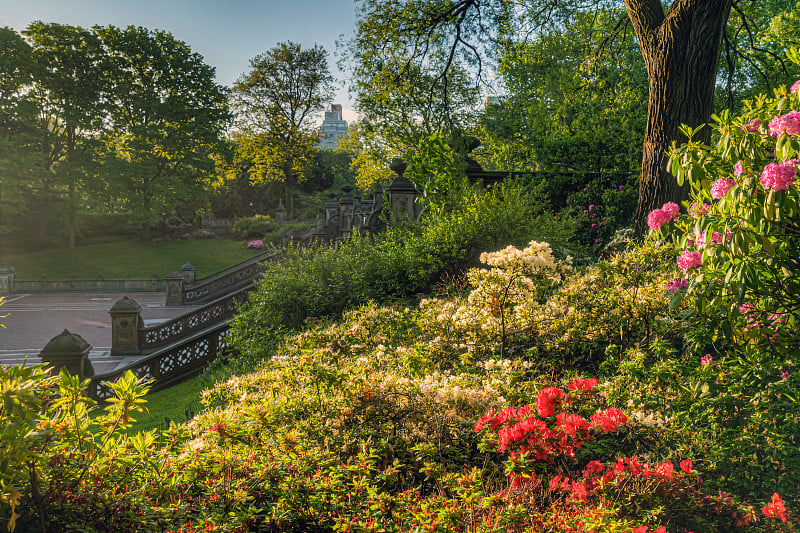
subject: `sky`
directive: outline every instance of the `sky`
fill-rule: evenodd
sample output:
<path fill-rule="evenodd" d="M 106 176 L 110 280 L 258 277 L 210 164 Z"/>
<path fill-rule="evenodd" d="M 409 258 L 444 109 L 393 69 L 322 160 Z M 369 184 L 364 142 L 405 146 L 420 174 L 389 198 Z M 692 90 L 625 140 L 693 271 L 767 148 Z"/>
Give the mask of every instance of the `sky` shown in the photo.
<path fill-rule="evenodd" d="M 232 85 L 240 75 L 249 71 L 249 60 L 279 43 L 290 40 L 308 48 L 318 43 L 328 51 L 328 62 L 331 73 L 340 81 L 334 103 L 344 104 L 344 119 L 351 121 L 355 118 L 344 84 L 344 74 L 336 68 L 335 44 L 338 39 L 351 39 L 355 30 L 355 0 L 0 0 L 0 27 L 8 26 L 20 32 L 30 23 L 37 20 L 80 26 L 88 28 L 95 25 L 125 27 L 130 25 L 170 31 L 176 39 L 186 42 L 192 50 L 203 56 L 207 64 L 216 68 L 217 83 L 228 86 Z"/>

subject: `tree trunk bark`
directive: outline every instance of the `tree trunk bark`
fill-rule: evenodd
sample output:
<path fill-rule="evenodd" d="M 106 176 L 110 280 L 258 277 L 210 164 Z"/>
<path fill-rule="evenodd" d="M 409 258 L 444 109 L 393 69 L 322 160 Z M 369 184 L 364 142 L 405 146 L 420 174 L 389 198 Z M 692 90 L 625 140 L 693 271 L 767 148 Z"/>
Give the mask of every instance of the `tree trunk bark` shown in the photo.
<path fill-rule="evenodd" d="M 684 142 L 678 128 L 682 123 L 695 127 L 708 122 L 713 111 L 714 92 L 723 34 L 731 8 L 732 0 L 674 0 L 665 15 L 660 0 L 625 0 L 626 9 L 636 32 L 648 71 L 649 83 L 648 115 L 643 148 L 643 157 L 635 224 L 636 233 L 641 237 L 647 230 L 646 219 L 648 214 L 668 201 L 680 202 L 688 197 L 688 186 L 679 187 L 675 179 L 668 173 L 666 152 L 673 141 Z M 706 127 L 695 139 L 708 142 L 711 131 Z"/>

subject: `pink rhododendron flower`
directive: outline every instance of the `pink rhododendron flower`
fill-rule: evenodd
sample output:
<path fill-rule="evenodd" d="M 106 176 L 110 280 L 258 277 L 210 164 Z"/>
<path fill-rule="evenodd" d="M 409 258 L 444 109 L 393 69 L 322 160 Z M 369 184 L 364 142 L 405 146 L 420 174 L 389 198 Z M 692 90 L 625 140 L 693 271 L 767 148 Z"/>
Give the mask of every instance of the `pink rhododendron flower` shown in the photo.
<path fill-rule="evenodd" d="M 760 126 L 760 120 L 758 119 L 751 119 L 753 120 L 749 121 L 747 125 L 746 124 L 747 131 L 752 132 L 756 132 L 759 130 Z"/>
<path fill-rule="evenodd" d="M 800 80 L 798 80 L 791 86 L 790 91 L 790 92 L 794 93 L 798 93 L 799 97 L 800 95 Z"/>
<path fill-rule="evenodd" d="M 710 354 L 705 354 L 702 358 L 701 356 L 700 364 L 704 366 L 713 364 L 713 356 Z"/>
<path fill-rule="evenodd" d="M 702 216 L 707 212 L 710 207 L 708 203 L 699 204 L 695 202 L 692 205 L 689 210 L 690 215 L 694 218 L 698 218 Z"/>
<path fill-rule="evenodd" d="M 737 177 L 741 176 L 744 172 L 744 167 L 743 169 L 742 161 L 737 161 L 737 162 L 734 167 L 734 175 Z"/>
<path fill-rule="evenodd" d="M 702 253 L 695 251 L 685 250 L 679 257 L 677 261 L 679 267 L 685 274 L 691 269 L 702 265 Z"/>
<path fill-rule="evenodd" d="M 717 199 L 722 199 L 727 193 L 736 183 L 733 179 L 720 178 L 715 181 L 711 187 L 711 192 L 712 198 Z M 738 162 L 737 165 L 741 165 Z"/>
<path fill-rule="evenodd" d="M 540 391 L 535 405 L 537 413 L 542 417 L 547 417 L 554 416 L 556 406 L 560 405 L 565 395 L 561 389 L 553 387 L 546 387 Z"/>
<path fill-rule="evenodd" d="M 797 169 L 793 161 L 789 161 L 782 163 L 770 163 L 765 166 L 762 172 L 762 176 L 760 182 L 764 189 L 773 189 L 777 191 L 786 190 L 793 185 L 796 179 Z"/>
<path fill-rule="evenodd" d="M 694 231 L 695 238 L 694 243 L 697 249 L 700 250 L 709 244 L 722 244 L 722 236 L 716 231 L 712 231 L 710 238 L 706 242 L 706 234 L 700 231 L 695 228 Z"/>
<path fill-rule="evenodd" d="M 680 206 L 673 202 L 668 202 L 663 205 L 661 209 L 666 212 L 670 216 L 670 220 L 674 220 L 679 216 L 680 212 Z"/>
<path fill-rule="evenodd" d="M 647 220 L 648 227 L 652 230 L 656 230 L 669 221 L 669 215 L 661 209 L 655 209 L 648 215 Z"/>
<path fill-rule="evenodd" d="M 680 213 L 680 207 L 676 204 L 672 202 L 667 202 L 659 209 L 654 210 L 648 215 L 647 222 L 650 229 L 655 230 L 659 229 L 663 225 L 677 218 Z"/>
<path fill-rule="evenodd" d="M 777 116 L 773 118 L 769 125 L 769 134 L 775 136 L 785 133 L 789 135 L 800 135 L 800 112 L 793 110 L 782 116 Z"/>
<path fill-rule="evenodd" d="M 688 286 L 688 281 L 683 278 L 677 278 L 669 283 L 667 287 L 668 292 L 676 292 Z"/>
<path fill-rule="evenodd" d="M 685 459 L 679 463 L 681 470 L 686 473 L 691 473 L 693 466 L 693 464 L 692 459 Z"/>

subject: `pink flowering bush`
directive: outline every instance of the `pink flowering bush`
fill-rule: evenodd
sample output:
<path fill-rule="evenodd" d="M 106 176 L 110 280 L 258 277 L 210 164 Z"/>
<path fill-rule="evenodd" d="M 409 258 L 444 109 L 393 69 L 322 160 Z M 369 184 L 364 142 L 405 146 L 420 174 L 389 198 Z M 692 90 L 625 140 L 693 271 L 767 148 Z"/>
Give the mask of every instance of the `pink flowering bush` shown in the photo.
<path fill-rule="evenodd" d="M 732 186 L 736 184 L 735 180 L 723 178 L 720 178 L 715 181 L 711 187 L 711 194 L 712 198 L 717 199 L 721 199 L 725 196 Z M 738 162 L 737 165 L 741 165 Z M 734 172 L 736 172 L 736 168 Z"/>
<path fill-rule="evenodd" d="M 800 162 L 795 159 L 778 164 L 773 162 L 766 165 L 763 170 L 760 181 L 761 186 L 766 190 L 771 189 L 777 191 L 788 190 L 794 183 L 796 179 Z"/>
<path fill-rule="evenodd" d="M 667 202 L 659 209 L 654 210 L 649 214 L 647 219 L 648 227 L 652 230 L 657 230 L 662 226 L 676 219 L 680 213 L 680 207 L 676 204 L 672 202 Z"/>
<path fill-rule="evenodd" d="M 745 103 L 746 111 L 739 117 L 715 117 L 714 140 L 710 148 L 692 141 L 671 151 L 671 172 L 682 182 L 688 179 L 692 188 L 689 212 L 692 217 L 676 221 L 673 234 L 678 250 L 677 264 L 688 278 L 686 290 L 676 291 L 676 299 L 686 292 L 704 309 L 715 309 L 721 317 L 733 319 L 742 333 L 748 333 L 750 341 L 784 350 L 780 335 L 788 335 L 800 317 L 800 284 L 795 276 L 785 274 L 798 270 L 794 259 L 800 255 L 800 194 L 797 183 L 800 159 L 800 93 L 784 89 L 774 98 Z M 768 135 L 758 134 L 757 124 L 769 124 Z M 800 54 L 795 50 L 787 56 L 800 62 Z M 742 313 L 743 306 L 751 306 L 759 312 Z M 753 338 L 756 331 L 760 332 L 760 338 Z M 684 130 L 690 138 L 693 131 Z"/>
<path fill-rule="evenodd" d="M 781 116 L 776 116 L 769 122 L 769 134 L 773 136 L 778 136 L 782 134 L 793 135 L 800 135 L 800 112 L 793 110 L 790 112 Z"/>

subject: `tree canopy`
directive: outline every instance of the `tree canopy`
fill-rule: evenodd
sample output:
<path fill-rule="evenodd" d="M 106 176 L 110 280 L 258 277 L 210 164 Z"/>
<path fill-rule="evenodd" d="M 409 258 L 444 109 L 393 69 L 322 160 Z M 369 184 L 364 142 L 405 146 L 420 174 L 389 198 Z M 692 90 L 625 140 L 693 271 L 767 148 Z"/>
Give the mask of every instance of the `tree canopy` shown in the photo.
<path fill-rule="evenodd" d="M 723 46 L 733 44 L 728 36 L 731 11 L 752 31 L 759 20 L 763 23 L 767 18 L 754 16 L 750 5 L 742 0 L 676 0 L 666 5 L 659 0 L 560 0 L 556 1 L 530 0 L 513 4 L 499 0 L 362 0 L 358 34 L 353 42 L 364 65 L 376 71 L 391 69 L 396 76 L 444 58 L 438 71 L 441 82 L 439 97 L 448 108 L 447 76 L 453 66 L 466 64 L 478 80 L 510 49 L 547 34 L 548 27 L 558 32 L 570 27 L 577 15 L 597 16 L 612 9 L 624 13 L 597 44 L 601 49 L 632 28 L 648 75 L 648 111 L 642 145 L 642 164 L 637 222 L 642 229 L 645 215 L 666 200 L 684 198 L 685 193 L 666 172 L 666 152 L 671 143 L 682 138 L 678 127 L 683 123 L 695 128 L 708 121 L 713 111 L 718 67 Z M 382 63 L 378 58 L 387 53 L 402 60 Z M 392 25 L 381 25 L 388 17 L 394 21 Z M 767 10 L 780 7 L 777 0 Z"/>
<path fill-rule="evenodd" d="M 204 63 L 202 57 L 168 33 L 140 28 L 95 27 L 90 30 L 74 26 L 34 22 L 21 35 L 7 28 L 0 31 L 0 67 L 3 75 L 0 87 L 0 142 L 15 148 L 11 158 L 0 157 L 3 187 L 0 193 L 5 212 L 11 199 L 19 200 L 13 216 L 29 216 L 40 220 L 40 237 L 47 238 L 47 224 L 54 220 L 65 220 L 70 246 L 74 245 L 80 211 L 85 208 L 128 215 L 142 227 L 145 238 L 153 221 L 175 211 L 179 204 L 202 199 L 213 169 L 213 157 L 229 119 L 227 90 L 214 82 L 214 69 Z M 8 164 L 8 158 L 25 163 Z"/>
<path fill-rule="evenodd" d="M 319 45 L 304 50 L 299 44 L 288 41 L 282 43 L 250 60 L 251 71 L 242 75 L 233 87 L 232 96 L 233 107 L 237 114 L 236 131 L 232 138 L 235 145 L 234 159 L 225 172 L 231 176 L 244 171 L 252 182 L 283 182 L 287 201 L 291 205 L 289 191 L 294 189 L 309 176 L 315 148 L 315 139 L 312 119 L 333 96 L 333 78 L 328 69 L 326 51 Z"/>

